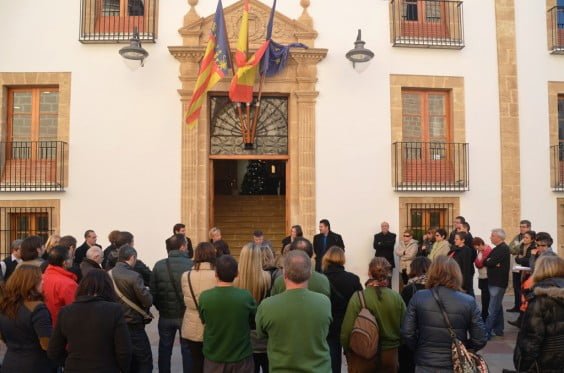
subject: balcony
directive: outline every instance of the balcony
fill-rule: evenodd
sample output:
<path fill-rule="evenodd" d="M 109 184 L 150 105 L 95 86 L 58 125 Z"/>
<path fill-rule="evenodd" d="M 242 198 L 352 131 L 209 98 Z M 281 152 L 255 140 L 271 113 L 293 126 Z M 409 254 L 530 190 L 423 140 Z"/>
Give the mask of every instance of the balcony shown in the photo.
<path fill-rule="evenodd" d="M 83 43 L 128 43 L 133 36 L 134 29 L 138 30 L 140 40 L 146 42 L 155 42 L 157 35 L 157 4 L 158 0 L 81 0 L 80 29 L 79 41 Z"/>
<path fill-rule="evenodd" d="M 0 142 L 0 191 L 4 192 L 39 191 L 64 191 L 66 163 L 68 158 L 67 149 L 67 143 L 59 141 L 13 141 L 11 142 Z"/>
<path fill-rule="evenodd" d="M 469 191 L 468 143 L 416 142 L 394 142 L 392 158 L 393 166 L 393 183 L 395 191 Z"/>
<path fill-rule="evenodd" d="M 390 5 L 391 23 L 391 35 L 393 46 L 453 49 L 460 49 L 464 48 L 463 23 L 463 1 L 431 0 L 391 0 Z"/>
<path fill-rule="evenodd" d="M 555 6 L 548 10 L 547 15 L 548 38 L 549 40 L 549 49 L 552 54 L 564 54 L 564 7 Z"/>

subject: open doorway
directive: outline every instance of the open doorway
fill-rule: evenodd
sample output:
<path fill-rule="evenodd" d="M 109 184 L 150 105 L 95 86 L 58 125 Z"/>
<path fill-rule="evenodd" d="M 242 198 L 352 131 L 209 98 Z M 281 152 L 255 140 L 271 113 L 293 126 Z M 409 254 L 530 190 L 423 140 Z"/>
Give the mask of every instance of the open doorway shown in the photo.
<path fill-rule="evenodd" d="M 211 219 L 211 226 L 216 226 L 221 229 L 223 238 L 229 245 L 232 254 L 237 257 L 243 245 L 251 241 L 253 231 L 262 230 L 266 240 L 270 241 L 275 252 L 280 251 L 281 241 L 286 236 L 286 160 L 234 159 L 218 159 L 212 161 L 213 175 L 213 199 Z"/>

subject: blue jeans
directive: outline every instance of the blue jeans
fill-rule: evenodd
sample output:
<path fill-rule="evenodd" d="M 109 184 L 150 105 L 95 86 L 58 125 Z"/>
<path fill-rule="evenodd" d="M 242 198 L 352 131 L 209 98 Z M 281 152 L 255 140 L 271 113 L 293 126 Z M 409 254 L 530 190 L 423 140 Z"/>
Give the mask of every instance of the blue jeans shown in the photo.
<path fill-rule="evenodd" d="M 143 324 L 133 324 L 135 325 L 128 324 L 129 331 L 133 350 L 132 359 L 130 367 L 130 372 L 147 373 L 152 373 L 153 367 L 152 353 L 150 343 Z"/>
<path fill-rule="evenodd" d="M 486 332 L 488 336 L 491 336 L 493 330 L 497 334 L 501 335 L 503 333 L 504 327 L 503 308 L 502 303 L 504 294 L 507 289 L 495 286 L 488 285 L 488 289 L 490 294 L 490 301 L 488 309 L 488 316 L 486 320 Z"/>
<path fill-rule="evenodd" d="M 188 342 L 184 339 L 180 338 L 180 330 L 182 322 L 182 319 L 170 319 L 159 317 L 158 324 L 159 341 L 158 352 L 158 362 L 159 372 L 171 373 L 171 358 L 175 336 L 177 331 L 178 331 L 180 342 L 180 347 L 182 358 L 183 372 L 188 373 L 192 371 L 192 360 L 190 351 L 188 347 Z"/>

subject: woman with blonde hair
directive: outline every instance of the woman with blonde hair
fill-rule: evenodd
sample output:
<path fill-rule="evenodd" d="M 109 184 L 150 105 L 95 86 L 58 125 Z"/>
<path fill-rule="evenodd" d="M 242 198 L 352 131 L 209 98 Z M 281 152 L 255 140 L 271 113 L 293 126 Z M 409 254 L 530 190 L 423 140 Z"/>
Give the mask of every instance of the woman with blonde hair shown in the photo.
<path fill-rule="evenodd" d="M 376 257 L 371 260 L 368 270 L 369 280 L 364 291 L 358 291 L 350 298 L 341 328 L 340 340 L 347 357 L 349 372 L 361 373 L 368 372 L 396 372 L 398 368 L 398 348 L 400 344 L 400 325 L 406 309 L 405 304 L 399 293 L 387 287 L 391 270 L 391 266 L 387 259 L 380 257 Z M 349 342 L 354 323 L 361 310 L 361 300 L 363 296 L 366 306 L 377 320 L 380 332 L 379 337 L 379 352 L 374 358 L 367 360 L 355 354 L 349 348 Z"/>
<path fill-rule="evenodd" d="M 348 303 L 352 295 L 357 291 L 362 290 L 362 286 L 358 276 L 352 273 L 345 271 L 345 253 L 343 249 L 337 246 L 331 246 L 324 255 L 322 261 L 322 271 L 327 277 L 329 281 L 331 289 L 331 294 L 330 298 L 333 320 L 329 328 L 327 339 L 329 346 L 331 356 L 332 372 L 337 373 L 341 372 L 342 352 L 342 347 L 340 341 L 341 326 L 344 318 Z"/>
<path fill-rule="evenodd" d="M 564 365 L 564 353 L 562 347 L 562 337 L 564 333 L 564 259 L 556 255 L 545 254 L 536 261 L 533 276 L 534 285 L 532 292 L 528 294 L 528 306 L 518 335 L 514 353 L 514 363 L 518 372 L 561 372 Z"/>
<path fill-rule="evenodd" d="M 45 251 L 43 254 L 43 259 L 47 260 L 50 252 L 53 247 L 57 246 L 61 238 L 59 234 L 53 234 L 48 237 L 48 238 L 45 244 Z"/>
<path fill-rule="evenodd" d="M 200 318 L 199 311 L 199 300 L 201 293 L 214 287 L 217 284 L 215 271 L 216 251 L 215 247 L 209 242 L 200 242 L 196 247 L 193 261 L 194 265 L 191 271 L 188 271 L 182 274 L 181 281 L 182 291 L 186 308 L 182 322 L 181 333 L 182 338 L 186 340 L 192 356 L 193 372 L 198 373 L 202 373 L 204 364 L 203 343 L 204 326 Z"/>
<path fill-rule="evenodd" d="M 415 352 L 414 359 L 417 373 L 452 371 L 453 367 L 452 362 L 451 347 L 452 339 L 441 309 L 444 309 L 457 338 L 469 349 L 475 351 L 486 345 L 486 339 L 485 326 L 479 310 L 473 297 L 462 292 L 462 275 L 459 265 L 454 259 L 440 255 L 434 259 L 427 273 L 426 289 L 416 292 L 411 299 L 402 325 L 401 334 L 409 349 Z"/>
<path fill-rule="evenodd" d="M 50 372 L 52 368 L 46 353 L 52 331 L 51 317 L 47 308 L 43 302 L 42 289 L 42 274 L 39 267 L 30 265 L 21 265 L 10 277 L 6 284 L 0 304 L 0 336 L 8 348 L 2 363 L 2 372 L 19 372 L 23 373 L 40 372 Z"/>
<path fill-rule="evenodd" d="M 264 248 L 256 246 L 252 243 L 248 243 L 242 248 L 239 259 L 238 269 L 239 273 L 234 282 L 234 286 L 248 290 L 256 301 L 257 307 L 263 299 L 269 295 L 271 284 L 271 274 L 267 271 L 263 269 L 265 264 L 273 263 L 273 254 L 269 247 Z M 259 373 L 261 366 L 264 372 L 268 372 L 267 341 L 263 339 L 258 339 L 256 335 L 256 330 L 251 330 L 251 341 L 253 349 L 253 357 L 255 364 L 255 372 Z M 270 255 L 266 251 L 270 251 Z"/>

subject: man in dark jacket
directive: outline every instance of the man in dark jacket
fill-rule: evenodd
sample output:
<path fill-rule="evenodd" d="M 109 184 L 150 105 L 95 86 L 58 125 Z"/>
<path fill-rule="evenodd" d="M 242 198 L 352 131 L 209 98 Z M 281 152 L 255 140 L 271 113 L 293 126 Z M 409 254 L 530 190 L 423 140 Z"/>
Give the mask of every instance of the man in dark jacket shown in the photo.
<path fill-rule="evenodd" d="M 150 268 L 145 265 L 142 261 L 137 258 L 132 269 L 141 275 L 145 286 L 148 287 L 150 286 L 151 272 Z M 117 235 L 116 242 L 116 246 L 118 249 L 118 257 L 119 255 L 119 248 L 125 245 L 129 246 L 134 247 L 134 235 L 127 231 L 120 231 Z M 119 257 L 116 259 L 119 260 Z"/>
<path fill-rule="evenodd" d="M 85 242 L 81 246 L 77 248 L 74 254 L 74 264 L 78 265 L 82 262 L 86 255 L 87 250 L 93 246 L 102 247 L 96 243 L 97 239 L 96 233 L 92 230 L 87 230 L 84 234 Z"/>
<path fill-rule="evenodd" d="M 184 234 L 175 234 L 166 240 L 166 247 L 169 258 L 158 261 L 155 265 L 152 272 L 150 289 L 154 304 L 159 311 L 158 331 L 159 335 L 158 362 L 159 372 L 171 372 L 171 358 L 175 335 L 178 330 L 180 336 L 180 330 L 185 309 L 180 282 L 181 275 L 192 268 L 192 260 L 187 257 L 187 240 Z M 192 363 L 190 351 L 186 339 L 180 338 L 180 345 L 183 363 L 183 371 L 188 373 L 191 369 Z"/>
<path fill-rule="evenodd" d="M 21 255 L 21 243 L 24 241 L 21 239 L 16 239 L 11 244 L 11 255 L 2 260 L 0 264 L 1 272 L 4 282 L 8 280 L 8 279 L 15 269 L 18 263 L 22 262 Z"/>
<path fill-rule="evenodd" d="M 329 222 L 326 218 L 319 221 L 319 227 L 320 233 L 314 236 L 313 245 L 314 250 L 315 254 L 315 260 L 316 262 L 315 269 L 317 272 L 321 272 L 321 265 L 323 256 L 328 249 L 332 246 L 337 246 L 345 250 L 345 245 L 341 236 L 341 235 L 331 231 Z"/>
<path fill-rule="evenodd" d="M 112 278 L 117 293 L 121 303 L 127 325 L 130 333 L 133 350 L 133 355 L 130 370 L 131 372 L 148 373 L 152 372 L 153 365 L 151 348 L 149 340 L 145 330 L 145 317 L 140 311 L 147 313 L 152 303 L 152 297 L 148 288 L 144 286 L 143 280 L 140 274 L 133 270 L 137 257 L 137 252 L 132 246 L 124 245 L 119 249 L 118 256 L 118 263 L 109 273 Z M 132 303 L 137 307 L 132 307 L 128 303 Z"/>
<path fill-rule="evenodd" d="M 486 331 L 489 340 L 494 334 L 503 337 L 504 323 L 502 303 L 504 294 L 508 285 L 510 266 L 510 253 L 509 246 L 504 242 L 506 235 L 504 229 L 494 229 L 491 233 L 490 240 L 495 246 L 489 256 L 484 263 L 487 268 L 488 283 L 488 287 L 490 294 L 490 302 L 488 310 L 488 317 L 486 320 Z"/>
<path fill-rule="evenodd" d="M 194 254 L 194 251 L 192 243 L 190 238 L 186 234 L 186 228 L 185 224 L 179 223 L 178 223 L 173 226 L 173 235 L 180 234 L 181 234 L 185 235 L 187 242 L 187 252 L 188 258 L 193 258 Z"/>
<path fill-rule="evenodd" d="M 394 248 L 396 240 L 396 234 L 389 231 L 389 222 L 381 222 L 381 232 L 374 235 L 373 247 L 375 251 L 375 257 L 382 257 L 386 258 L 392 267 L 395 268 L 394 255 Z"/>

